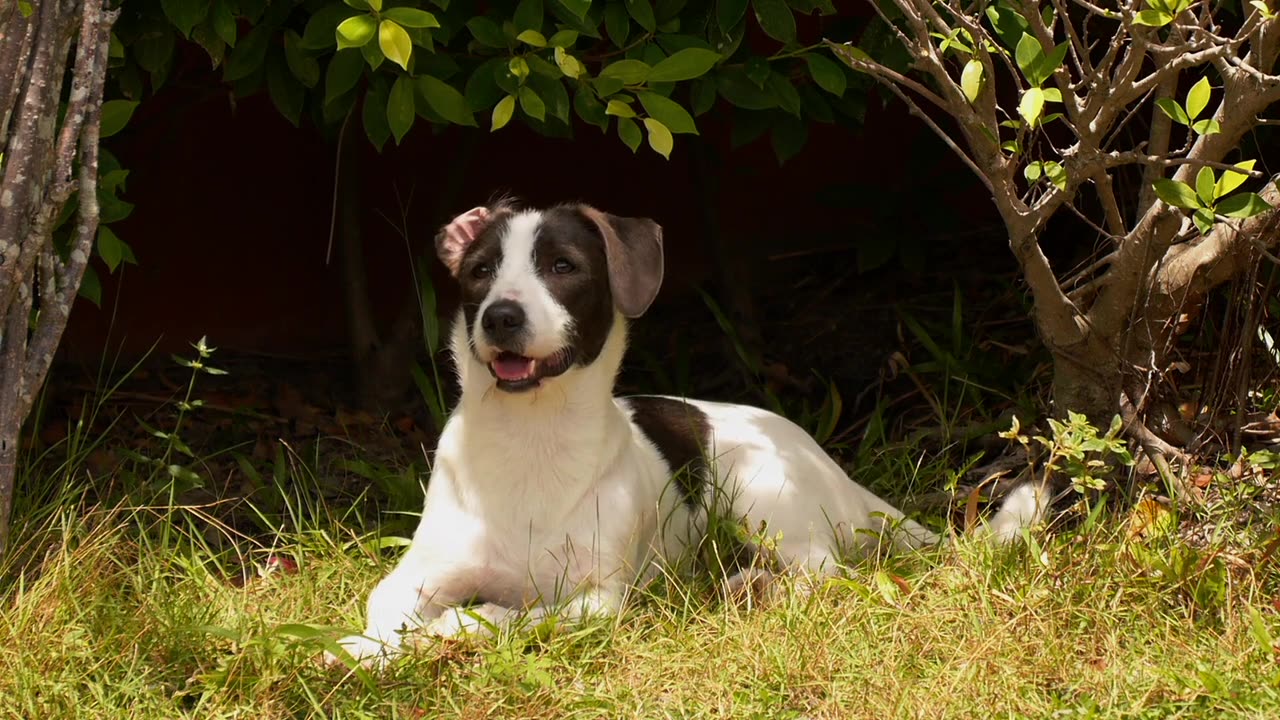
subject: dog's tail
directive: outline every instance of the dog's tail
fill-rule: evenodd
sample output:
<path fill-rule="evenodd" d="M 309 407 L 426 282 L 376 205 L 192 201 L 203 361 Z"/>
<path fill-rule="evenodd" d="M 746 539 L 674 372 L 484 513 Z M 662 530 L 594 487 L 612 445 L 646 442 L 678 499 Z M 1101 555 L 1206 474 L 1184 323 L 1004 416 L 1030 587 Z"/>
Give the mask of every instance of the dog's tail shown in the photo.
<path fill-rule="evenodd" d="M 1008 494 L 995 514 L 986 524 L 975 531 L 979 536 L 985 537 L 997 544 L 1004 544 L 1021 538 L 1023 530 L 1041 522 L 1047 515 L 1053 496 L 1047 482 L 1028 481 L 1017 487 Z"/>

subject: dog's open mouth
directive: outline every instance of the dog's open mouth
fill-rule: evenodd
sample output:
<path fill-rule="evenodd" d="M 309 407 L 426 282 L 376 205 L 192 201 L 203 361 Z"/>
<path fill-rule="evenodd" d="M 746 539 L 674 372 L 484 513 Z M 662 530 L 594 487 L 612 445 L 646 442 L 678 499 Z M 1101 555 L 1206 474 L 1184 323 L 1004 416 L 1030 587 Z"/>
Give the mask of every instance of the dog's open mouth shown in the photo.
<path fill-rule="evenodd" d="M 490 373 L 497 379 L 499 388 L 509 391 L 521 391 L 537 387 L 541 380 L 561 375 L 571 367 L 573 360 L 573 352 L 571 348 L 564 348 L 544 358 L 533 358 L 506 351 L 500 352 L 489 364 Z"/>

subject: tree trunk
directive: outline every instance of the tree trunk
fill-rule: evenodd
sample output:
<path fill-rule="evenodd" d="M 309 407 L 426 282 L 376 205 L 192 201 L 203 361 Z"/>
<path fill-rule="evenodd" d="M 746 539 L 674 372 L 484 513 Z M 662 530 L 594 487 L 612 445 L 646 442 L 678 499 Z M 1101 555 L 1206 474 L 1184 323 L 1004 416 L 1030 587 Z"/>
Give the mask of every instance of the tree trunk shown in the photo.
<path fill-rule="evenodd" d="M 7 548 L 21 429 L 47 374 L 92 251 L 98 224 L 97 183 L 99 124 L 111 26 L 119 11 L 103 9 L 103 0 L 46 0 L 26 6 L 7 1 L 0 11 L 0 150 L 4 154 L 0 193 L 0 341 L 0 556 Z M 79 210 L 65 256 L 53 246 L 52 237 L 61 209 L 78 190 Z M 77 48 L 69 92 L 64 98 L 63 85 L 70 46 L 75 39 Z M 57 120 L 60 105 L 66 105 L 60 124 Z"/>

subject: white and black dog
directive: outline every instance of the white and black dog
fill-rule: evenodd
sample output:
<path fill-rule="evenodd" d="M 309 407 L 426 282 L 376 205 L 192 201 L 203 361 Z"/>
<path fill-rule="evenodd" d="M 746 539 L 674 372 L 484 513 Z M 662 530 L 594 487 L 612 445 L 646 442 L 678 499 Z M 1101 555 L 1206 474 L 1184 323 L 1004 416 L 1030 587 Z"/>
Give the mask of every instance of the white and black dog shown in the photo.
<path fill-rule="evenodd" d="M 629 590 L 701 540 L 710 507 L 776 537 L 776 560 L 785 569 L 824 575 L 836 572 L 842 559 L 885 545 L 903 550 L 933 543 L 939 538 L 849 478 L 804 430 L 781 416 L 753 407 L 664 397 L 617 398 L 612 394 L 626 344 L 627 319 L 643 315 L 657 294 L 663 277 L 662 229 L 652 220 L 613 216 L 581 204 L 530 211 L 502 204 L 470 210 L 447 225 L 435 239 L 439 256 L 460 285 L 461 301 L 450 339 L 463 394 L 440 437 L 421 521 L 404 557 L 370 594 L 366 632 L 340 641 L 348 653 L 369 664 L 399 653 L 409 631 L 444 636 L 554 617 L 567 621 L 619 610 Z M 1013 537 L 1039 513 L 1040 493 L 1019 488 L 997 513 L 988 530 L 1001 540 Z M 759 569 L 748 569 L 729 579 L 730 586 L 759 583 Z"/>

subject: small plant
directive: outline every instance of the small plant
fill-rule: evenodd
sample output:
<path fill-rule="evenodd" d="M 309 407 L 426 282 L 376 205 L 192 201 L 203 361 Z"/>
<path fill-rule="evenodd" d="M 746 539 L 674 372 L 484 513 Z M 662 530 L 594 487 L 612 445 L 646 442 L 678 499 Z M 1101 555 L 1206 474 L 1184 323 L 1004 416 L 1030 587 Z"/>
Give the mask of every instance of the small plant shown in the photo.
<path fill-rule="evenodd" d="M 156 429 L 140 421 L 140 425 L 151 435 L 162 441 L 162 450 L 155 457 L 133 450 L 125 450 L 124 455 L 152 469 L 149 478 L 152 487 L 160 486 L 168 489 L 172 497 L 184 490 L 200 487 L 203 482 L 199 474 L 188 465 L 197 457 L 181 436 L 181 431 L 187 415 L 203 406 L 204 401 L 194 398 L 196 382 L 201 375 L 220 376 L 227 372 L 206 364 L 216 349 L 208 345 L 206 336 L 191 346 L 198 352 L 196 358 L 191 359 L 173 356 L 175 362 L 191 370 L 183 398 L 176 403 L 177 415 L 170 431 Z"/>
<path fill-rule="evenodd" d="M 1029 450 L 1032 440 L 1044 447 L 1048 453 L 1043 465 L 1043 478 L 1047 480 L 1052 473 L 1060 472 L 1070 478 L 1073 489 L 1082 494 L 1089 490 L 1098 491 L 1106 489 L 1107 479 L 1115 470 L 1114 461 L 1127 468 L 1135 463 L 1124 439 L 1119 436 L 1123 428 L 1122 420 L 1118 415 L 1114 417 L 1106 433 L 1102 437 L 1084 414 L 1069 412 L 1066 422 L 1052 418 L 1048 420 L 1051 429 L 1050 438 L 1042 435 L 1029 436 L 1022 434 L 1020 424 L 1015 414 L 1010 430 L 999 433 L 1000 437 L 1016 441 Z"/>

